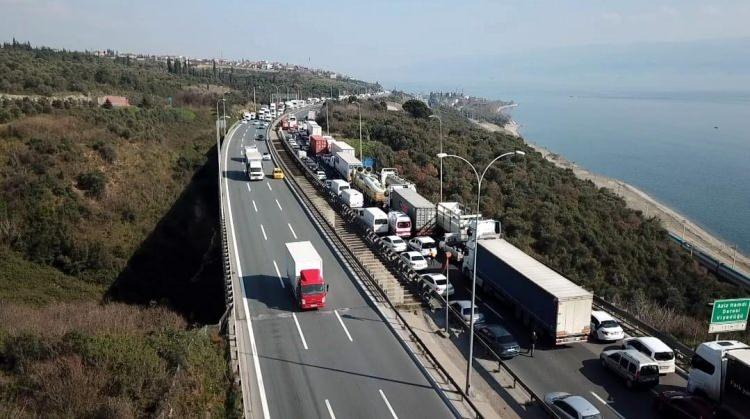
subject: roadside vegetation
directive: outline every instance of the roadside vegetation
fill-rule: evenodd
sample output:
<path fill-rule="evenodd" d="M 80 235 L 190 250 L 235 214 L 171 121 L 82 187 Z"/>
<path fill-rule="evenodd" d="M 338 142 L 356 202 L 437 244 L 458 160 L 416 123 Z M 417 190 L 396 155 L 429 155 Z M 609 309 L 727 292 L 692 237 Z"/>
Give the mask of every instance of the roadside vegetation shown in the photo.
<path fill-rule="evenodd" d="M 328 94 L 331 88 L 352 91 L 366 83 L 281 72 L 246 72 L 229 69 L 196 68 L 183 63 L 104 58 L 81 52 L 51 50 L 14 42 L 0 47 L 0 417 L 151 417 L 161 415 L 176 417 L 233 417 L 239 414 L 236 390 L 226 361 L 226 348 L 216 326 L 223 306 L 220 260 L 215 232 L 215 193 L 204 185 L 215 185 L 215 102 L 227 91 L 228 105 L 245 106 L 255 84 L 259 100 L 266 100 L 274 84 L 294 83 L 309 94 Z M 132 107 L 98 106 L 96 98 L 103 95 L 126 95 Z"/>
<path fill-rule="evenodd" d="M 707 340 L 707 322 L 711 309 L 707 304 L 717 298 L 739 296 L 739 290 L 709 274 L 668 238 L 667 233 L 658 220 L 627 208 L 624 201 L 609 190 L 597 188 L 593 183 L 577 179 L 572 171 L 557 168 L 527 146 L 521 139 L 480 129 L 451 108 L 440 108 L 437 112 L 443 120 L 444 152 L 462 156 L 474 163 L 480 172 L 492 158 L 507 151 L 523 150 L 527 155 L 496 163 L 489 170 L 482 187 L 482 214 L 501 221 L 504 236 L 516 246 L 603 298 L 620 303 L 632 313 L 690 344 Z M 428 117 L 431 111 L 418 101 L 405 102 L 401 112 L 386 111 L 385 102 L 370 101 L 362 102 L 362 116 L 365 157 L 374 157 L 377 170 L 382 167 L 395 167 L 405 176 L 416 183 L 420 193 L 433 202 L 439 202 L 439 125 L 437 120 Z M 459 201 L 469 207 L 476 207 L 476 180 L 468 165 L 455 159 L 445 159 L 444 164 L 444 201 Z M 358 107 L 345 100 L 330 106 L 331 132 L 346 138 L 359 138 Z M 325 117 L 318 116 L 318 122 L 325 127 Z"/>

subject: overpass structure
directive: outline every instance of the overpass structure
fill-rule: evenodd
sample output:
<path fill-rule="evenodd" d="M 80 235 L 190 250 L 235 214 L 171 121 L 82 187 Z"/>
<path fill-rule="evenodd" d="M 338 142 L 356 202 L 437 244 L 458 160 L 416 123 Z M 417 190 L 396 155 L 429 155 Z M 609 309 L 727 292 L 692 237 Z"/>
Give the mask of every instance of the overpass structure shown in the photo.
<path fill-rule="evenodd" d="M 253 418 L 356 417 L 425 417 L 436 418 L 460 416 L 458 412 L 424 367 L 397 334 L 384 313 L 372 300 L 368 290 L 308 216 L 309 210 L 284 180 L 275 180 L 270 177 L 276 161 L 263 161 L 266 178 L 261 181 L 249 182 L 244 172 L 241 147 L 252 144 L 277 158 L 268 141 L 268 129 L 242 122 L 231 127 L 219 148 L 219 177 L 227 292 L 231 306 L 227 314 L 231 351 L 235 354 L 243 397 L 244 416 Z M 286 277 L 285 242 L 310 241 L 322 257 L 325 277 L 330 289 L 324 310 L 301 312 L 296 306 Z M 256 140 L 257 134 L 263 134 L 264 140 Z"/>

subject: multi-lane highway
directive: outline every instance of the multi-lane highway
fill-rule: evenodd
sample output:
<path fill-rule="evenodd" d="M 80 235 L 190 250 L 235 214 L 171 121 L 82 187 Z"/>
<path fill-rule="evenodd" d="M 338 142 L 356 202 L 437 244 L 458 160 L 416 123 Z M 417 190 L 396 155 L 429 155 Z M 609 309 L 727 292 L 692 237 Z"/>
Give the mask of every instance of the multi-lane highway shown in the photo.
<path fill-rule="evenodd" d="M 245 333 L 251 345 L 240 355 L 250 377 L 242 377 L 253 388 L 254 416 L 280 418 L 322 417 L 329 418 L 372 417 L 376 418 L 417 417 L 434 418 L 454 416 L 453 411 L 381 317 L 357 285 L 355 279 L 339 261 L 310 221 L 284 181 L 269 178 L 274 166 L 272 161 L 263 161 L 266 179 L 249 183 L 244 172 L 241 146 L 255 144 L 261 153 L 269 152 L 267 142 L 255 140 L 256 134 L 268 135 L 267 130 L 248 123 L 238 124 L 229 131 L 221 149 L 221 166 L 224 176 L 226 218 L 230 249 L 236 259 L 234 268 L 241 279 L 242 297 L 240 310 L 246 310 L 248 322 L 237 333 Z M 325 308 L 317 311 L 299 311 L 292 297 L 286 277 L 285 242 L 310 240 L 323 259 L 325 280 L 331 285 Z"/>

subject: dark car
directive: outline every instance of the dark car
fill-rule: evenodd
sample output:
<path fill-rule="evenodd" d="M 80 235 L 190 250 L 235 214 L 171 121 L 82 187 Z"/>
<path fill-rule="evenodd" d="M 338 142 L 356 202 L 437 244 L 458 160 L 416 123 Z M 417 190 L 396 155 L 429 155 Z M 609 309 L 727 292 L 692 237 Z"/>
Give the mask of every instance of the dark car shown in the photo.
<path fill-rule="evenodd" d="M 503 326 L 495 324 L 479 325 L 476 329 L 477 334 L 486 342 L 490 345 L 491 349 L 499 356 L 507 359 L 512 358 L 518 355 L 520 351 L 520 346 L 512 335 Z"/>
<path fill-rule="evenodd" d="M 716 417 L 717 409 L 716 405 L 712 402 L 704 397 L 680 391 L 665 391 L 658 394 L 654 401 L 654 408 L 662 418 L 680 418 L 707 419 Z"/>
<path fill-rule="evenodd" d="M 263 140 L 265 138 L 263 134 L 257 134 L 256 136 L 256 140 Z"/>

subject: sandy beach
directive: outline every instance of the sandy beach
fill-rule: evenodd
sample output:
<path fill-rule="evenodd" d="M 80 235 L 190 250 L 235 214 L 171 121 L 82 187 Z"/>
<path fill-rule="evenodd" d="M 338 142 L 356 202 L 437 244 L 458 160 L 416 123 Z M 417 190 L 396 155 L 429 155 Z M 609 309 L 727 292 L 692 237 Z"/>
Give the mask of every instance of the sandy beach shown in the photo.
<path fill-rule="evenodd" d="M 659 218 L 666 229 L 676 235 L 685 239 L 724 263 L 750 276 L 750 258 L 730 246 L 681 214 L 663 204 L 639 189 L 622 181 L 591 172 L 566 159 L 562 156 L 526 140 L 528 145 L 542 154 L 544 158 L 562 168 L 571 169 L 578 178 L 591 181 L 599 187 L 608 188 L 624 199 L 629 208 L 642 211 L 645 216 Z M 491 123 L 472 120 L 476 124 L 492 132 L 503 132 L 510 135 L 520 136 L 519 126 L 514 120 L 502 127 Z"/>

